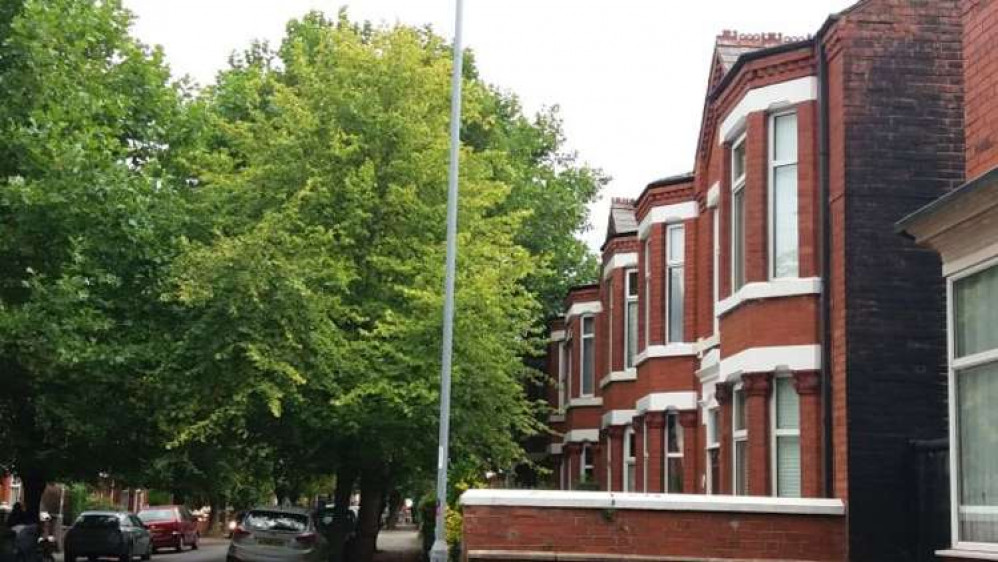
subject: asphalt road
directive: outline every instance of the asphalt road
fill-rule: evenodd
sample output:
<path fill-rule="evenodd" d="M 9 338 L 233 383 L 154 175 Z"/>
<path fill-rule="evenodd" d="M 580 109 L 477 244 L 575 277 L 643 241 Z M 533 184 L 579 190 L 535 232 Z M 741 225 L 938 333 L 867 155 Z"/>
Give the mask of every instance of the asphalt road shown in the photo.
<path fill-rule="evenodd" d="M 178 553 L 171 549 L 158 551 L 152 558 L 152 562 L 224 562 L 229 542 L 227 539 L 200 538 L 199 550 L 188 550 Z M 56 557 L 56 562 L 64 562 L 60 552 Z M 101 559 L 101 562 L 112 562 L 112 559 Z M 85 562 L 85 558 L 79 558 L 77 562 Z"/>

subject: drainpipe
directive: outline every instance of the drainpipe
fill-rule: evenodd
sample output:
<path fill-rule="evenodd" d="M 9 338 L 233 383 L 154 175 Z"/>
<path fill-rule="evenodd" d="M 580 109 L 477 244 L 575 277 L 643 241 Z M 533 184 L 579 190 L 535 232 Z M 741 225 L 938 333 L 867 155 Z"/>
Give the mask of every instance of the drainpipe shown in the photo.
<path fill-rule="evenodd" d="M 828 70 L 822 32 L 815 39 L 818 66 L 819 152 L 819 190 L 821 286 L 819 314 L 819 327 L 821 354 L 821 400 L 823 423 L 823 438 L 822 442 L 824 485 L 824 495 L 830 498 L 834 496 L 834 456 L 832 448 L 833 434 L 831 363 L 831 339 L 830 294 L 831 266 L 830 248 L 831 242 L 829 190 L 830 179 L 829 166 L 829 141 Z"/>

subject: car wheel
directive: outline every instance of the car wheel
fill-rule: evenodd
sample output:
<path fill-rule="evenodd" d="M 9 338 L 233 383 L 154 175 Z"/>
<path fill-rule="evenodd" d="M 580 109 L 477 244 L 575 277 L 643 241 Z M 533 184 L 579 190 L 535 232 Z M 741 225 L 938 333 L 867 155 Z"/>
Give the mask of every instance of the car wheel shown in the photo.
<path fill-rule="evenodd" d="M 184 541 L 183 535 L 182 534 L 178 536 L 176 547 L 175 547 L 177 552 L 182 552 L 185 544 Z"/>
<path fill-rule="evenodd" d="M 130 544 L 127 548 L 126 552 L 120 557 L 120 562 L 131 562 L 133 558 L 133 547 L 135 546 Z"/>
<path fill-rule="evenodd" d="M 199 548 L 199 538 L 200 538 L 198 533 L 195 533 L 193 541 L 191 545 L 191 549 L 194 550 L 198 550 Z"/>

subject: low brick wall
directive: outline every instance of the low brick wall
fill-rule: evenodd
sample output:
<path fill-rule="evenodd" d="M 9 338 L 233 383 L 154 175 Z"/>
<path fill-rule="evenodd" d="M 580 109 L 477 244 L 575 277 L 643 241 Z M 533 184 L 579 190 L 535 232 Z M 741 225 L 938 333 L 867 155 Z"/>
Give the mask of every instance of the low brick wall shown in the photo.
<path fill-rule="evenodd" d="M 464 560 L 469 561 L 502 560 L 515 562 L 538 561 L 673 562 L 758 561 L 843 561 L 847 560 L 844 509 L 837 500 L 787 500 L 772 498 L 605 493 L 601 492 L 539 492 L 504 490 L 473 490 L 462 496 L 464 515 Z"/>

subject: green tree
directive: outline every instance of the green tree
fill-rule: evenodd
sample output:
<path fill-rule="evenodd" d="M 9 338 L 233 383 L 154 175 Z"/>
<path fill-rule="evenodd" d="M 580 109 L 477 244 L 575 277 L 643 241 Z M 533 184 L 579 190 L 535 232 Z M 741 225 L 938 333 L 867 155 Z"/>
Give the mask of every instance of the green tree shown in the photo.
<path fill-rule="evenodd" d="M 385 496 L 402 479 L 429 478 L 435 464 L 443 274 L 450 52 L 447 43 L 426 29 L 353 25 L 343 14 L 333 21 L 314 13 L 289 24 L 287 37 L 276 52 L 259 43 L 237 59 L 202 99 L 211 130 L 199 163 L 200 209 L 212 222 L 211 236 L 191 241 L 174 267 L 175 300 L 196 312 L 172 365 L 209 397 L 228 397 L 224 408 L 207 399 L 189 411 L 187 439 L 202 439 L 215 427 L 235 428 L 273 444 L 279 458 L 290 457 L 313 470 L 337 470 L 338 496 L 360 477 L 362 530 L 356 560 L 370 559 Z M 538 326 L 557 290 L 556 272 L 581 278 L 592 275 L 593 260 L 574 236 L 585 223 L 585 206 L 597 193 L 602 177 L 561 152 L 561 134 L 552 113 L 525 119 L 514 99 L 484 84 L 471 64 L 466 73 L 463 125 L 468 141 L 462 150 L 462 164 L 452 446 L 456 478 L 510 466 L 523 457 L 517 437 L 538 430 L 523 384 L 532 374 L 522 360 L 538 351 Z M 288 438 L 288 425 L 306 433 Z"/>
<path fill-rule="evenodd" d="M 161 52 L 147 48 L 128 35 L 130 17 L 118 1 L 60 0 L 0 1 L 0 202 L 0 389 L 0 464 L 10 464 L 25 482 L 28 509 L 36 510 L 45 482 L 57 478 L 93 479 L 99 471 L 134 473 L 140 460 L 156 453 L 155 424 L 150 424 L 156 400 L 148 385 L 159 351 L 159 331 L 172 312 L 157 299 L 157 283 L 175 250 L 171 241 L 184 222 L 180 209 L 186 188 L 174 153 L 193 132 L 186 123 L 184 86 L 171 83 Z"/>

